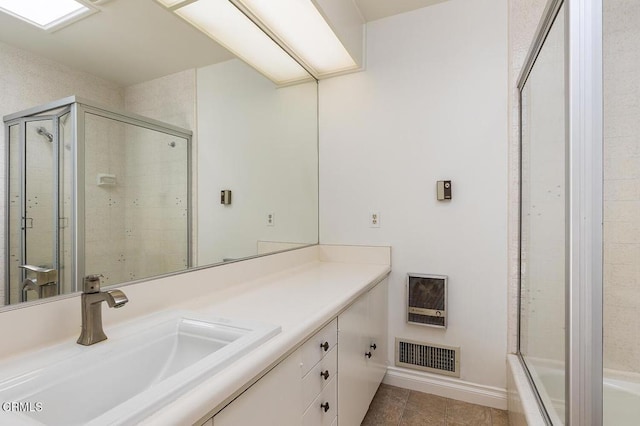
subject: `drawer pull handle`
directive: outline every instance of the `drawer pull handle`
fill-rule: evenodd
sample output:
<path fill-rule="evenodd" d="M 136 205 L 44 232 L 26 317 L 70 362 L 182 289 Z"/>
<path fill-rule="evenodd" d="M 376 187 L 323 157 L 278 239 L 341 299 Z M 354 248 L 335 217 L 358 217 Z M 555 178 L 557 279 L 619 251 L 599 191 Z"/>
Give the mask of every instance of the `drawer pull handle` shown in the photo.
<path fill-rule="evenodd" d="M 320 346 L 325 352 L 328 351 L 329 345 L 329 343 L 325 341 L 324 343 L 320 344 Z"/>
<path fill-rule="evenodd" d="M 378 349 L 377 348 L 377 346 L 374 342 L 371 346 L 370 344 L 370 348 L 372 348 L 374 350 Z"/>
<path fill-rule="evenodd" d="M 372 357 L 372 353 L 370 351 L 366 353 L 365 352 L 365 356 L 368 358 L 371 358 Z"/>
<path fill-rule="evenodd" d="M 329 404 L 330 403 L 326 402 L 322 404 L 321 403 L 321 408 L 323 409 L 325 413 L 329 410 L 330 406 L 329 408 Z"/>
<path fill-rule="evenodd" d="M 326 380 L 329 378 L 329 374 L 328 370 L 324 370 L 326 371 L 320 373 L 321 377 L 323 377 L 325 381 Z"/>

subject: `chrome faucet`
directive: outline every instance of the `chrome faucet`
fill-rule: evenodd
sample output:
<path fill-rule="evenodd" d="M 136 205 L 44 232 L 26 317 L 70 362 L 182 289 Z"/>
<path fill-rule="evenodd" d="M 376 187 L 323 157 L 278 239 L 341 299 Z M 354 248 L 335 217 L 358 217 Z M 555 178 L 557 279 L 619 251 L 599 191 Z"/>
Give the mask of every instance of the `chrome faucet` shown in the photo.
<path fill-rule="evenodd" d="M 122 291 L 118 290 L 100 291 L 100 279 L 101 275 L 88 275 L 83 282 L 83 292 L 81 296 L 82 310 L 82 325 L 81 334 L 77 341 L 78 344 L 87 346 L 107 339 L 102 327 L 102 308 L 101 303 L 106 301 L 110 308 L 119 308 L 125 305 L 129 300 Z"/>

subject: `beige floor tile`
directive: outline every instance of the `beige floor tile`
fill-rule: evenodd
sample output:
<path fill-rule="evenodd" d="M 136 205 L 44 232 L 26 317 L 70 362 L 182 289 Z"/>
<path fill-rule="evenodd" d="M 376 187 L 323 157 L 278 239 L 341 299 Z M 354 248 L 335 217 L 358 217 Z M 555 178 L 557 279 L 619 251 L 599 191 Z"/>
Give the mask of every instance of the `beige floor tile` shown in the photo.
<path fill-rule="evenodd" d="M 421 392 L 411 391 L 406 405 L 406 409 L 423 413 L 428 413 L 436 417 L 440 416 L 444 418 L 445 412 L 446 410 L 447 398 Z"/>
<path fill-rule="evenodd" d="M 362 423 L 362 426 L 397 426 L 399 423 L 403 413 L 403 407 L 393 405 L 385 406 L 384 405 L 370 408 L 365 417 Z"/>
<path fill-rule="evenodd" d="M 449 426 L 469 425 L 476 426 L 491 426 L 491 413 L 490 408 L 474 404 L 453 400 L 449 400 L 447 404 L 446 413 L 446 424 Z"/>
<path fill-rule="evenodd" d="M 413 391 L 387 385 L 381 385 L 372 402 L 362 425 L 367 426 L 500 426 L 509 426 L 508 415 L 506 411 L 496 409 L 449 399 L 430 394 Z"/>
<path fill-rule="evenodd" d="M 400 423 L 401 426 L 445 426 L 445 421 L 444 414 L 439 415 L 432 413 L 428 413 L 406 409 L 403 414 Z"/>
<path fill-rule="evenodd" d="M 384 384 L 381 384 L 378 389 L 373 399 L 377 398 L 385 400 L 392 400 L 398 402 L 406 403 L 411 391 L 408 389 L 401 388 Z"/>
<path fill-rule="evenodd" d="M 507 411 L 491 408 L 490 411 L 491 411 L 492 425 L 493 426 L 509 426 L 509 420 Z"/>
<path fill-rule="evenodd" d="M 363 426 L 385 426 L 390 425 L 397 426 L 402 416 L 409 394 L 409 390 L 392 386 L 382 384 L 379 388 L 362 423 Z"/>

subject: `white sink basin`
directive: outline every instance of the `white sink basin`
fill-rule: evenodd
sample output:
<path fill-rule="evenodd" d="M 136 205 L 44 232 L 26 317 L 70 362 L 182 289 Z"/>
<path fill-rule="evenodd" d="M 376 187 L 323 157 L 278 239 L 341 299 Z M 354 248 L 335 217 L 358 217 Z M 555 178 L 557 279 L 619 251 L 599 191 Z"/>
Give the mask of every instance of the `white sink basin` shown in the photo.
<path fill-rule="evenodd" d="M 127 424 L 144 419 L 194 386 L 210 377 L 238 358 L 280 332 L 280 327 L 218 318 L 208 318 L 184 312 L 175 312 L 110 331 L 106 330 L 109 340 L 87 347 L 70 343 L 50 348 L 31 355 L 23 361 L 15 361 L 5 366 L 0 365 L 0 402 L 22 402 L 21 407 L 0 411 L 0 424 L 91 425 L 114 424 Z"/>

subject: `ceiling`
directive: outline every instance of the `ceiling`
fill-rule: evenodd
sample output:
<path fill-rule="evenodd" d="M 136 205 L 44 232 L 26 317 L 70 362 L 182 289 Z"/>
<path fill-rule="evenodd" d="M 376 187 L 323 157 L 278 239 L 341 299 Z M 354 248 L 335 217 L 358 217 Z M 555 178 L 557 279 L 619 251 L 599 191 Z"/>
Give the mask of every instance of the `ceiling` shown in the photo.
<path fill-rule="evenodd" d="M 0 13 L 0 41 L 32 52 L 68 66 L 125 86 L 153 79 L 187 69 L 224 61 L 234 57 L 231 53 L 152 0 L 113 0 L 98 7 L 101 11 L 53 33 L 48 33 L 4 13 Z"/>
<path fill-rule="evenodd" d="M 355 0 L 355 2 L 367 22 L 372 21 L 394 15 L 407 12 L 446 1 L 447 0 Z"/>
<path fill-rule="evenodd" d="M 180 71 L 224 61 L 234 57 L 231 53 L 153 0 L 111 0 L 99 6 L 101 11 L 53 33 L 48 33 L 4 13 L 0 13 L 0 41 L 32 52 L 38 55 L 119 84 L 124 87 L 171 74 Z M 367 22 L 442 2 L 447 0 L 355 0 Z"/>

